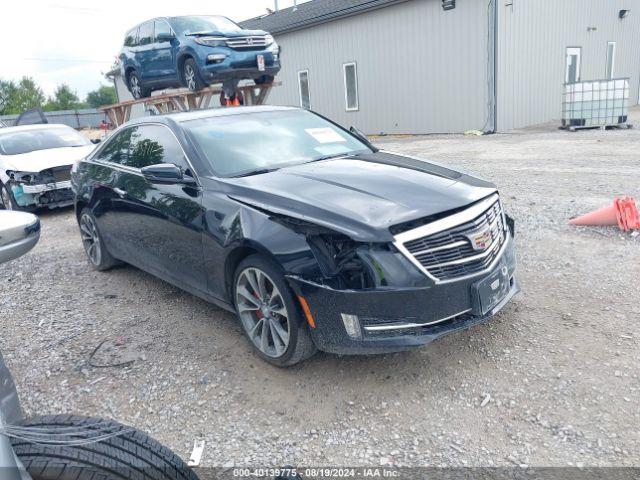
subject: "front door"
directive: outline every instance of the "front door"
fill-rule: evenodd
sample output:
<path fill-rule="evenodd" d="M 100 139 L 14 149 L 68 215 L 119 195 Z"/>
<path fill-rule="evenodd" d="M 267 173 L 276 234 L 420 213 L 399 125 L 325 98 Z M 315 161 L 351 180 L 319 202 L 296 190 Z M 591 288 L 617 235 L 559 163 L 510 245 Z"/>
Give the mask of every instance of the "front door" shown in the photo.
<path fill-rule="evenodd" d="M 171 34 L 172 32 L 171 28 L 167 22 L 163 20 L 155 20 L 155 41 L 152 61 L 154 65 L 154 72 L 157 78 L 162 79 L 176 76 L 176 68 L 174 58 L 174 47 L 171 40 L 161 40 L 157 37 L 162 34 Z"/>
<path fill-rule="evenodd" d="M 193 176 L 183 151 L 175 137 L 168 127 L 156 124 L 133 127 L 127 169 L 122 171 L 114 190 L 121 198 L 118 220 L 123 241 L 131 248 L 129 262 L 173 283 L 190 287 L 206 292 L 206 280 L 203 259 L 202 239 L 204 218 L 202 206 L 202 192 L 200 187 L 182 184 L 151 184 L 140 172 L 141 168 L 155 164 L 172 163 L 182 168 L 184 172 Z"/>

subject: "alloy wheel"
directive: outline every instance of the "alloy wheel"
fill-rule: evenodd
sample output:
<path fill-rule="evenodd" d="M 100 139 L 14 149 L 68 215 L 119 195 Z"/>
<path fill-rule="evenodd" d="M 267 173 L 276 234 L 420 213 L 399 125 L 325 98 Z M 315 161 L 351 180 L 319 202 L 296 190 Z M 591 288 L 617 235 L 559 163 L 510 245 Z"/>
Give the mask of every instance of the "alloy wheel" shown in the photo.
<path fill-rule="evenodd" d="M 266 355 L 273 358 L 281 357 L 286 351 L 289 344 L 290 332 L 289 315 L 281 293 L 271 278 L 264 272 L 256 268 L 247 268 L 239 274 L 236 284 L 236 302 L 239 316 L 250 339 L 259 350 Z"/>
<path fill-rule="evenodd" d="M 196 80 L 195 76 L 196 74 L 192 66 L 188 64 L 186 64 L 184 73 L 185 77 L 185 81 L 188 88 L 193 91 L 196 89 Z"/>
<path fill-rule="evenodd" d="M 0 187 L 0 198 L 2 202 L 2 205 L 5 210 L 13 210 L 13 205 L 11 201 L 11 199 L 8 192 L 6 188 L 2 187 L 1 189 Z"/>
<path fill-rule="evenodd" d="M 87 214 L 83 214 L 80 221 L 80 227 L 82 240 L 86 253 L 93 265 L 97 266 L 100 265 L 102 258 L 101 244 L 99 235 L 93 219 Z"/>
<path fill-rule="evenodd" d="M 135 75 L 131 75 L 130 80 L 131 92 L 134 98 L 138 99 L 141 98 L 141 89 L 139 80 L 137 76 Z"/>

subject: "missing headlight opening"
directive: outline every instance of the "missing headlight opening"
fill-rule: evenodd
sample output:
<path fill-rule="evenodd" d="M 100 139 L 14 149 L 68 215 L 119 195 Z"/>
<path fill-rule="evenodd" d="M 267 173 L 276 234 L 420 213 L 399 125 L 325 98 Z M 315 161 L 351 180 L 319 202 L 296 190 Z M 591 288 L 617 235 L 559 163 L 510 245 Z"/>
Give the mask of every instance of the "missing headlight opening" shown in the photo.
<path fill-rule="evenodd" d="M 333 231 L 327 228 L 320 226 L 291 217 L 271 214 L 270 219 L 291 229 L 297 233 L 305 235 L 308 243 L 316 258 L 324 275 L 323 279 L 311 279 L 331 288 L 338 289 L 360 290 L 375 287 L 374 276 L 372 270 L 359 254 L 359 249 L 368 249 L 371 245 L 354 241 L 345 235 Z"/>

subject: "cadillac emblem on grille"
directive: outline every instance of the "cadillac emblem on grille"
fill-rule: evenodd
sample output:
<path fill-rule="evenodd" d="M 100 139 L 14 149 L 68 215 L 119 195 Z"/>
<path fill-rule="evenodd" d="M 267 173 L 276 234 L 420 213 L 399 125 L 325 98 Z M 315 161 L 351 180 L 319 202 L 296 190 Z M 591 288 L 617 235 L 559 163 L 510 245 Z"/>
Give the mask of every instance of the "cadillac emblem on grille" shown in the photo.
<path fill-rule="evenodd" d="M 492 235 L 490 229 L 487 229 L 474 233 L 468 236 L 471 243 L 472 248 L 476 251 L 486 251 L 492 244 Z"/>

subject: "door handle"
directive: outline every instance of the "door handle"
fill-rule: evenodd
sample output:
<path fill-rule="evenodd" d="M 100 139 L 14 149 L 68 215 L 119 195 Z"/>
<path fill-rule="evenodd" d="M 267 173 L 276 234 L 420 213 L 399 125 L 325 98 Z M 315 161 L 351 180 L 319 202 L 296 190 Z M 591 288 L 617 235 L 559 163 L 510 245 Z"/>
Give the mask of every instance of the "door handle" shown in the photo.
<path fill-rule="evenodd" d="M 127 192 L 121 189 L 117 188 L 113 188 L 113 190 L 119 197 L 124 198 L 127 194 Z"/>

